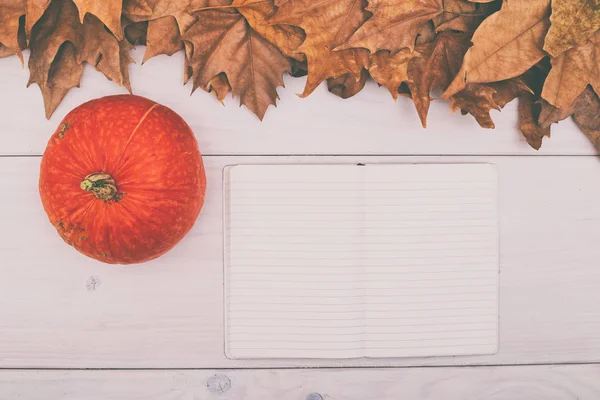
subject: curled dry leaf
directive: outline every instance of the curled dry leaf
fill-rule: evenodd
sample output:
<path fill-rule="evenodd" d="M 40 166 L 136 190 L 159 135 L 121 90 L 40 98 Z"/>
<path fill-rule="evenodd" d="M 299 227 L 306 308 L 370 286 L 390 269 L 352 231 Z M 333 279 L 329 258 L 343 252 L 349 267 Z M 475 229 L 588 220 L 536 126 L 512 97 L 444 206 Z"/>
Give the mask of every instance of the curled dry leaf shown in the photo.
<path fill-rule="evenodd" d="M 209 91 L 212 79 L 221 73 L 225 74 L 234 96 L 239 96 L 242 103 L 262 119 L 269 105 L 275 105 L 277 97 L 277 86 L 283 86 L 283 74 L 291 69 L 289 60 L 272 44 L 251 28 L 241 13 L 234 8 L 202 10 L 196 13 L 198 20 L 183 36 L 186 46 L 193 82 L 193 90 L 199 87 Z"/>
<path fill-rule="evenodd" d="M 363 8 L 365 0 L 323 0 L 316 3 L 312 0 L 294 0 L 285 2 L 279 2 L 279 8 L 277 12 L 268 22 L 272 23 L 299 26 L 306 34 L 306 38 L 296 51 L 306 55 L 308 70 L 308 76 L 305 90 L 301 96 L 305 97 L 312 93 L 317 86 L 328 78 L 336 78 L 348 73 L 359 77 L 361 72 L 368 64 L 369 59 L 367 50 L 352 49 L 341 51 L 334 51 L 335 48 L 343 44 L 367 18 L 367 14 Z"/>
<path fill-rule="evenodd" d="M 542 92 L 542 97 L 553 105 L 559 108 L 569 108 L 578 96 L 584 91 L 589 83 L 596 91 L 600 92 L 600 30 L 583 43 L 552 59 L 552 68 L 549 73 Z"/>
<path fill-rule="evenodd" d="M 87 13 L 94 15 L 119 39 L 123 39 L 123 35 L 121 25 L 122 4 L 123 0 L 104 0 L 100 1 L 96 0 L 73 0 L 78 9 L 81 23 L 83 23 Z"/>
<path fill-rule="evenodd" d="M 542 49 L 544 37 L 549 27 L 550 0 L 512 0 L 504 3 L 501 10 L 484 20 L 474 34 L 472 39 L 473 45 L 465 55 L 462 67 L 453 81 L 442 97 L 447 99 L 462 90 L 469 83 L 497 82 L 519 76 L 528 70 L 546 55 Z"/>
<path fill-rule="evenodd" d="M 535 102 L 535 96 L 530 93 L 526 93 L 519 97 L 519 128 L 530 146 L 537 150 L 541 148 L 543 137 L 551 137 L 551 131 L 550 126 L 543 126 L 538 122 L 541 110 L 541 105 Z"/>
<path fill-rule="evenodd" d="M 17 54 L 20 60 L 22 65 L 24 64 L 23 55 L 22 55 L 18 37 L 19 27 L 19 23 L 21 16 L 25 14 L 25 2 L 22 0 L 0 0 L 0 43 L 4 49 L 4 55 Z"/>
<path fill-rule="evenodd" d="M 595 32 L 600 29 L 600 0 L 552 0 L 552 14 L 550 18 L 551 26 L 545 39 L 544 48 L 549 54 L 555 57 L 585 41 Z"/>
<path fill-rule="evenodd" d="M 423 24 L 443 13 L 444 9 L 442 0 L 406 0 L 402 1 L 392 0 L 370 0 L 366 9 L 374 15 L 361 26 L 356 31 L 343 45 L 338 45 L 338 49 L 365 48 L 374 53 L 381 49 L 390 50 L 393 54 L 405 48 L 413 49 L 418 31 Z"/>
<path fill-rule="evenodd" d="M 148 22 L 146 41 L 146 51 L 145 51 L 142 63 L 144 63 L 151 58 L 155 56 L 164 54 L 170 56 L 174 54 L 183 48 L 183 43 L 177 23 L 174 17 L 168 16 L 149 21 Z"/>
<path fill-rule="evenodd" d="M 358 77 L 349 73 L 343 75 L 336 78 L 329 78 L 327 81 L 328 90 L 339 97 L 346 99 L 355 95 L 363 89 L 366 83 L 368 76 L 367 71 L 363 69 Z"/>

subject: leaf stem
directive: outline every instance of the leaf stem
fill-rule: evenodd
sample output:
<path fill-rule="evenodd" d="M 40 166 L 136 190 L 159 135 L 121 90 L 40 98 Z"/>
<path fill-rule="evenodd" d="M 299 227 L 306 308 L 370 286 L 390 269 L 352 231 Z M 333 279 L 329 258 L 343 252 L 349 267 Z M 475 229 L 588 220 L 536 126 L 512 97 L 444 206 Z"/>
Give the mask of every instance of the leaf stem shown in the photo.
<path fill-rule="evenodd" d="M 270 1 L 268 0 L 258 0 L 260 1 L 256 1 L 249 3 L 237 5 L 231 5 L 215 6 L 203 7 L 198 9 L 190 10 L 191 13 L 196 12 L 211 10 L 226 9 L 236 9 L 240 8 L 247 7 L 258 4 L 267 3 Z"/>

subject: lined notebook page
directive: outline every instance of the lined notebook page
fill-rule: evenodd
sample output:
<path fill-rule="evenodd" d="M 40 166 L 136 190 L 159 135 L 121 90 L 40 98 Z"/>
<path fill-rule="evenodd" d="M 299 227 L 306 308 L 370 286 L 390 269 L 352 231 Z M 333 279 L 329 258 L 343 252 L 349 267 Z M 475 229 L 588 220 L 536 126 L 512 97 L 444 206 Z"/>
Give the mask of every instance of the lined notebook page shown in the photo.
<path fill-rule="evenodd" d="M 224 181 L 226 353 L 229 358 L 325 358 L 400 357 L 489 354 L 497 350 L 498 312 L 497 296 L 498 268 L 497 180 L 494 167 L 484 164 L 415 165 L 241 165 L 226 168 Z"/>

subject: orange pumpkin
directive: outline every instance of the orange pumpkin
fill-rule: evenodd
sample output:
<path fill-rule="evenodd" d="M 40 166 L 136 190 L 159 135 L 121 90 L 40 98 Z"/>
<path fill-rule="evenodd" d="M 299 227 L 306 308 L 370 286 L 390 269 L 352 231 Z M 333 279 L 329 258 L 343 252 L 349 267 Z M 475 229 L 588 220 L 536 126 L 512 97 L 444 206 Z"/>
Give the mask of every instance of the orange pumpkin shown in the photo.
<path fill-rule="evenodd" d="M 76 108 L 66 116 L 50 139 L 42 159 L 39 187 L 43 206 L 51 222 L 65 241 L 83 254 L 104 262 L 123 264 L 139 263 L 159 257 L 178 243 L 194 225 L 203 204 L 206 184 L 205 173 L 197 142 L 190 128 L 179 115 L 166 107 L 144 98 L 131 95 L 107 96 L 88 102 Z"/>

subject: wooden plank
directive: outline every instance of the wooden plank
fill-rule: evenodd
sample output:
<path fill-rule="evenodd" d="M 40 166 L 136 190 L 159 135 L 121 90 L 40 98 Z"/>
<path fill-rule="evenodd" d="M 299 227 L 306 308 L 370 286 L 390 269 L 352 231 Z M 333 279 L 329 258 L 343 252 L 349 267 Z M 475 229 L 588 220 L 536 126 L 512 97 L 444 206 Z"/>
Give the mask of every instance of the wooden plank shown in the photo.
<path fill-rule="evenodd" d="M 306 100 L 295 95 L 303 91 L 304 79 L 286 78 L 286 88 L 278 89 L 281 99 L 277 109 L 270 108 L 262 124 L 248 109 L 238 107 L 239 99 L 226 99 L 227 107 L 222 107 L 211 94 L 199 90 L 190 98 L 191 86 L 182 86 L 183 74 L 183 52 L 171 57 L 161 56 L 141 65 L 144 47 L 140 46 L 132 53 L 138 64 L 130 66 L 134 93 L 162 102 L 182 115 L 196 133 L 203 153 L 215 155 L 238 154 L 427 154 L 521 154 L 525 155 L 572 154 L 595 154 L 595 149 L 570 120 L 555 127 L 552 140 L 545 140 L 542 151 L 537 152 L 529 147 L 517 129 L 517 104 L 513 101 L 502 113 L 492 112 L 497 126 L 496 130 L 483 130 L 471 116 L 451 115 L 447 102 L 437 101 L 432 104 L 427 131 L 422 128 L 413 105 L 408 98 L 400 98 L 396 104 L 385 89 L 370 81 L 366 89 L 351 99 L 343 100 L 327 92 L 323 84 Z M 44 117 L 42 97 L 36 85 L 26 88 L 29 72 L 25 69 L 21 69 L 17 57 L 0 58 L 0 74 L 3 78 L 0 98 L 0 154 L 27 155 L 41 155 L 48 139 L 68 111 L 85 101 L 101 96 L 127 92 L 90 67 L 86 68 L 80 89 L 72 89 L 49 122 Z"/>
<path fill-rule="evenodd" d="M 578 365 L 574 366 L 537 366 L 515 367 L 377 369 L 257 370 L 244 370 L 142 371 L 0 371 L 0 397 L 8 399 L 34 400 L 42 398 L 84 400 L 127 400 L 131 399 L 164 400 L 258 399 L 265 400 L 361 400 L 366 399 L 389 400 L 457 400 L 474 399 L 497 400 L 597 400 L 600 396 L 600 365 Z"/>
<path fill-rule="evenodd" d="M 0 236 L 0 367 L 192 368 L 308 367 L 521 364 L 548 362 L 600 362 L 600 271 L 598 267 L 596 242 L 600 236 L 600 187 L 597 183 L 600 163 L 592 157 L 205 157 L 208 180 L 207 203 L 194 229 L 174 250 L 157 260 L 138 266 L 110 266 L 88 259 L 64 244 L 47 221 L 37 193 L 39 157 L 0 157 L 0 181 L 3 185 Z M 494 356 L 414 359 L 328 360 L 230 360 L 225 357 L 223 333 L 222 170 L 225 165 L 240 163 L 266 163 L 417 162 L 490 162 L 497 165 L 500 179 L 500 238 L 501 260 L 500 291 L 500 351 Z"/>

